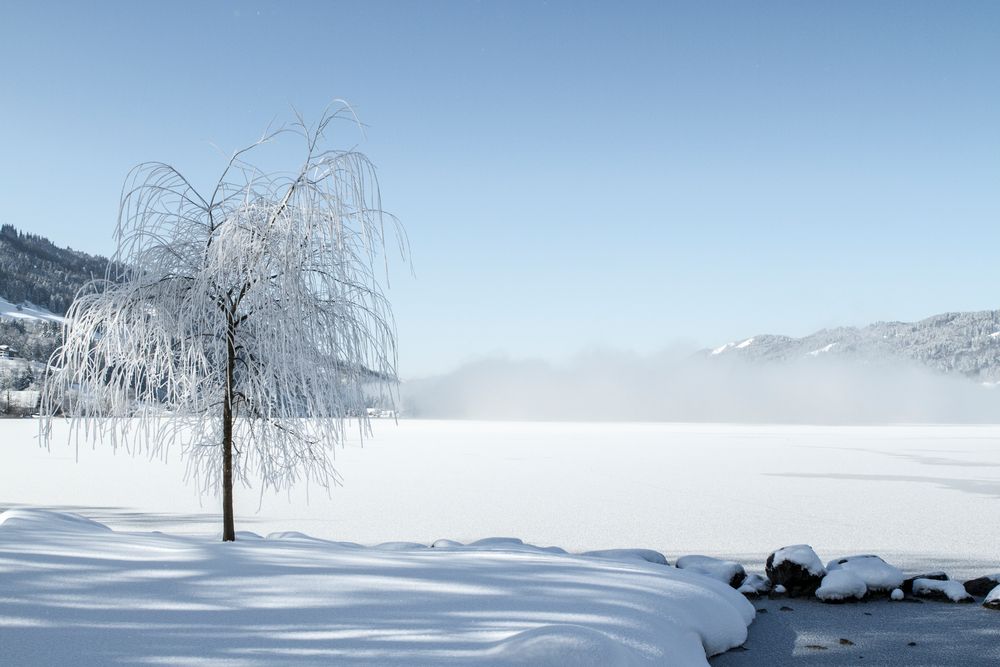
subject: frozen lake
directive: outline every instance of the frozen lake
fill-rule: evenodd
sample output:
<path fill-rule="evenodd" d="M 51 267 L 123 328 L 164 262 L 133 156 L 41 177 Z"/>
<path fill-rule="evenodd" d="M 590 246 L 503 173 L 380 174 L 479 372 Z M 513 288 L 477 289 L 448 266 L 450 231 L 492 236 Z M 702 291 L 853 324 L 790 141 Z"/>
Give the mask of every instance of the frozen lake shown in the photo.
<path fill-rule="evenodd" d="M 321 488 L 262 498 L 251 488 L 237 492 L 237 529 L 259 532 L 294 530 L 332 539 L 371 543 L 400 540 L 428 543 L 443 537 L 465 542 L 487 536 L 511 535 L 532 543 L 559 545 L 571 551 L 621 547 L 647 547 L 661 551 L 671 559 L 690 553 L 731 556 L 758 570 L 770 550 L 791 543 L 810 542 L 824 560 L 852 553 L 876 553 L 907 569 L 947 569 L 954 577 L 996 570 L 1000 555 L 995 526 L 1000 509 L 1000 426 L 895 426 L 869 427 L 693 424 L 530 423 L 403 420 L 374 422 L 375 435 L 359 447 L 356 440 L 337 452 L 337 463 L 346 483 L 327 496 Z M 81 448 L 76 462 L 73 448 L 58 434 L 50 452 L 39 448 L 33 420 L 0 420 L 0 508 L 22 505 L 71 509 L 116 528 L 211 534 L 220 530 L 216 498 L 199 495 L 184 479 L 184 465 L 176 451 L 168 461 L 133 458 L 101 446 Z"/>

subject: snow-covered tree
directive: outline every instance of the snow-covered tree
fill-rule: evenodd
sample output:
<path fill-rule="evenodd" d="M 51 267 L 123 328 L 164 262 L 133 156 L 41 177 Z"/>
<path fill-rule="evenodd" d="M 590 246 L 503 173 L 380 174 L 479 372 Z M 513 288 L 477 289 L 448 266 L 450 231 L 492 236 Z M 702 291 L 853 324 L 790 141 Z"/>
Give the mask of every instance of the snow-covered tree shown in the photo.
<path fill-rule="evenodd" d="M 204 490 L 222 488 L 224 541 L 234 540 L 233 482 L 258 480 L 262 489 L 284 489 L 301 480 L 327 486 L 339 480 L 332 462 L 333 447 L 342 442 L 349 420 L 356 419 L 362 434 L 367 430 L 366 395 L 392 393 L 395 376 L 395 329 L 384 288 L 386 242 L 393 241 L 404 254 L 406 243 L 396 219 L 382 210 L 376 172 L 366 156 L 354 150 L 331 150 L 322 145 L 333 121 L 352 116 L 345 104 L 309 128 L 302 119 L 235 154 L 211 191 L 199 192 L 179 171 L 164 163 L 144 163 L 131 170 L 123 189 L 116 238 L 117 248 L 107 278 L 83 289 L 69 310 L 64 342 L 51 359 L 55 369 L 44 386 L 43 411 L 50 416 L 42 430 L 50 437 L 52 416 L 63 411 L 75 421 L 75 434 L 109 440 L 113 446 L 157 456 L 175 443 L 184 449 L 190 474 Z M 268 173 L 248 161 L 260 147 L 292 136 L 301 139 L 305 158 L 296 172 Z"/>

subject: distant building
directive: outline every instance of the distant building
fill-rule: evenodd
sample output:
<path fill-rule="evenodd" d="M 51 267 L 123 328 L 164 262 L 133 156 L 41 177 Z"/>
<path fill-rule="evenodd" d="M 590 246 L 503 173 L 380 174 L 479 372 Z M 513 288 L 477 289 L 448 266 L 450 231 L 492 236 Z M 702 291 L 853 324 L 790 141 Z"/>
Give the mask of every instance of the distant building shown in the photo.
<path fill-rule="evenodd" d="M 4 345 L 0 345 L 0 359 L 15 359 L 19 358 L 18 351 L 12 348 L 8 345 L 2 344 Z"/>

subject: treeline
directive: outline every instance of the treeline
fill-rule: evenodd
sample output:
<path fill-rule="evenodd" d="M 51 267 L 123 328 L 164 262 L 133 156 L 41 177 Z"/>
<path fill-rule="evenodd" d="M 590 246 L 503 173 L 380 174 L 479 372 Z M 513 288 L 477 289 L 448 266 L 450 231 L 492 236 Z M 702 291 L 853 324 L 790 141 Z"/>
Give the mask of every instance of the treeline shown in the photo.
<path fill-rule="evenodd" d="M 20 231 L 11 225 L 5 224 L 0 227 L 0 296 L 15 304 L 27 301 L 61 315 L 66 313 L 80 287 L 90 279 L 105 277 L 108 259 L 67 248 L 59 248 L 44 237 Z"/>
<path fill-rule="evenodd" d="M 11 321 L 0 319 L 0 343 L 8 346 L 17 352 L 17 356 L 22 359 L 46 363 L 61 342 L 62 329 L 60 324 L 48 321 L 18 320 Z"/>

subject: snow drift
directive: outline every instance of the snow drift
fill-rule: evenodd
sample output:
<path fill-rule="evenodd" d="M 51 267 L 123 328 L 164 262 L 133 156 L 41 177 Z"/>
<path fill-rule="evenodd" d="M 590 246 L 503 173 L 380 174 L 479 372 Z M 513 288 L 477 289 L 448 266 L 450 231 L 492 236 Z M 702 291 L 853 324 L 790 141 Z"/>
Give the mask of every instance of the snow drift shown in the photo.
<path fill-rule="evenodd" d="M 0 645 L 9 664 L 202 664 L 221 661 L 242 665 L 302 664 L 460 665 L 707 665 L 706 657 L 744 643 L 755 610 L 737 591 L 711 579 L 640 559 L 625 551 L 617 558 L 567 555 L 513 541 L 492 540 L 480 546 L 451 543 L 445 549 L 414 545 L 387 550 L 313 539 L 292 532 L 228 543 L 158 533 L 116 532 L 83 517 L 43 510 L 21 509 L 0 513 L 0 596 Z"/>

